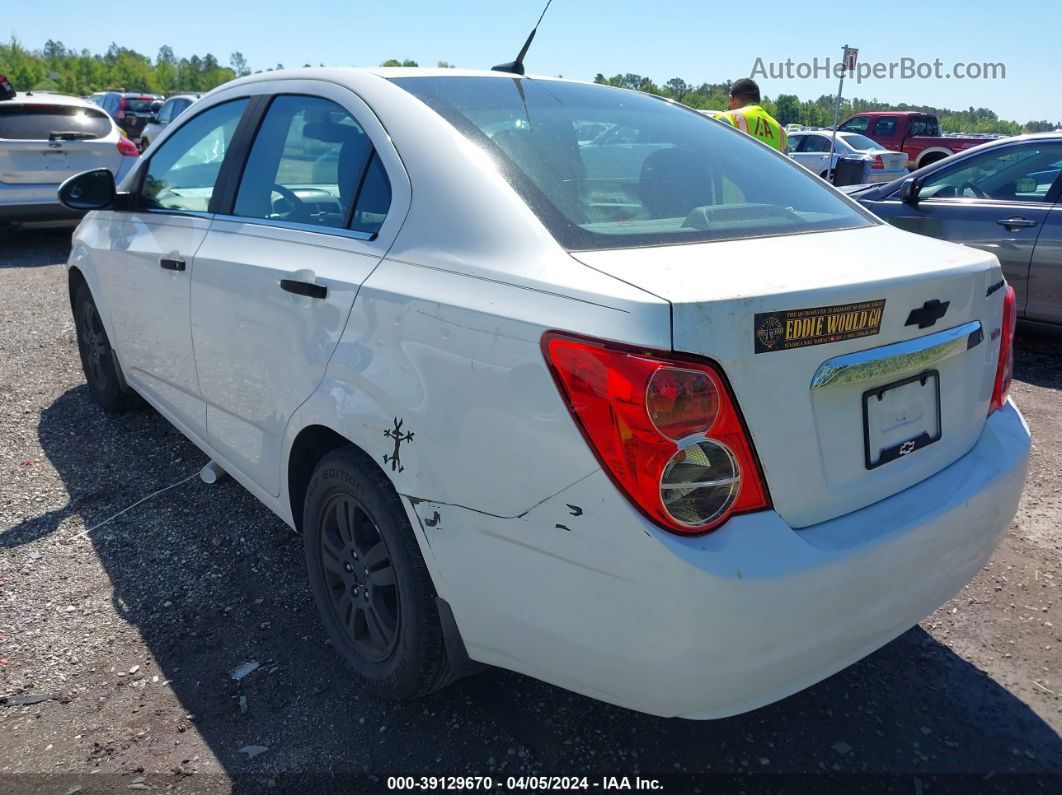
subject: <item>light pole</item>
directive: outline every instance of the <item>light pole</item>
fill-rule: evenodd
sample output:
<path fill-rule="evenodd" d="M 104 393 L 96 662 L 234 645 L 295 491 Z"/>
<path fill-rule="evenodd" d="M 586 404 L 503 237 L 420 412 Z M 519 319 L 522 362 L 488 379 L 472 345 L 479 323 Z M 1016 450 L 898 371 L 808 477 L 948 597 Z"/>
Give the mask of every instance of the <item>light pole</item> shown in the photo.
<path fill-rule="evenodd" d="M 839 86 L 835 102 L 835 110 L 827 172 L 828 180 L 832 185 L 835 175 L 834 170 L 834 157 L 836 142 L 837 127 L 839 123 L 839 115 L 845 72 L 854 70 L 859 49 L 849 47 L 846 43 L 843 48 L 843 68 L 841 72 Z"/>

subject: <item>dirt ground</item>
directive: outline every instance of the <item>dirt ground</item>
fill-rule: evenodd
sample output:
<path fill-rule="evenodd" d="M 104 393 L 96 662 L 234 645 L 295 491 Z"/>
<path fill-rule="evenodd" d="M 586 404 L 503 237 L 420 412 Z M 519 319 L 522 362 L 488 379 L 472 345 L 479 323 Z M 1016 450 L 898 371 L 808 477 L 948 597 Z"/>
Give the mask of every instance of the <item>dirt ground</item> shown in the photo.
<path fill-rule="evenodd" d="M 1020 333 L 1014 395 L 1034 434 L 1033 458 L 1019 514 L 990 564 L 960 595 L 890 645 L 824 682 L 772 706 L 730 719 L 703 723 L 649 717 L 587 699 L 510 672 L 489 670 L 422 701 L 395 705 L 370 698 L 348 677 L 327 643 L 306 585 L 300 540 L 231 479 L 210 487 L 193 477 L 98 527 L 100 522 L 154 492 L 195 475 L 206 458 L 153 411 L 107 417 L 89 400 L 77 357 L 63 265 L 70 231 L 20 233 L 0 240 L 0 670 L 0 789 L 65 793 L 81 790 L 251 790 L 292 782 L 326 781 L 330 775 L 545 774 L 820 773 L 914 776 L 901 792 L 922 792 L 922 781 L 995 781 L 1030 791 L 1062 790 L 1062 338 Z M 237 680 L 232 672 L 246 662 L 259 666 Z"/>

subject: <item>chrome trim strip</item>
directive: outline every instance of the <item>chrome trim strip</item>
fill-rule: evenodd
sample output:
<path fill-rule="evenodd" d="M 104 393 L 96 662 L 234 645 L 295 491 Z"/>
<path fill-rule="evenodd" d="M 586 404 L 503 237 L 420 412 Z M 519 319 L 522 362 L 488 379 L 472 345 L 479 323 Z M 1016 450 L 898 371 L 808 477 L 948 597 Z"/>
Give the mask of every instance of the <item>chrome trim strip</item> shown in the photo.
<path fill-rule="evenodd" d="M 811 382 L 811 389 L 875 380 L 889 379 L 923 370 L 975 347 L 983 341 L 984 335 L 980 321 L 972 321 L 963 325 L 921 337 L 880 347 L 831 358 L 818 367 Z"/>
<path fill-rule="evenodd" d="M 367 233 L 355 230 L 294 222 L 290 222 L 268 219 L 262 219 L 240 216 L 218 214 L 213 217 L 217 221 L 222 221 L 246 224 L 257 226 L 305 231 L 365 241 L 370 241 L 376 239 L 377 233 Z"/>

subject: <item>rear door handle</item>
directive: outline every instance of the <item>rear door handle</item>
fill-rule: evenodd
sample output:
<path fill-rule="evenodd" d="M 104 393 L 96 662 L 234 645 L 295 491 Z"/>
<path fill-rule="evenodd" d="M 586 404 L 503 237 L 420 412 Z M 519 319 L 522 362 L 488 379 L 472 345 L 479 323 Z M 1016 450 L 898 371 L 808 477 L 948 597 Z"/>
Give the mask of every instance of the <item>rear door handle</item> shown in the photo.
<path fill-rule="evenodd" d="M 1011 217 L 997 220 L 997 224 L 1001 225 L 1010 230 L 1018 228 L 1027 228 L 1037 226 L 1037 221 L 1027 219 L 1020 217 Z"/>
<path fill-rule="evenodd" d="M 287 279 L 282 279 L 280 282 L 281 289 L 297 295 L 307 296 L 312 298 L 323 299 L 327 297 L 327 286 L 310 282 Z"/>
<path fill-rule="evenodd" d="M 162 258 L 164 259 L 160 259 L 160 267 L 167 270 L 177 271 L 182 272 L 186 270 L 186 262 L 181 260 Z"/>

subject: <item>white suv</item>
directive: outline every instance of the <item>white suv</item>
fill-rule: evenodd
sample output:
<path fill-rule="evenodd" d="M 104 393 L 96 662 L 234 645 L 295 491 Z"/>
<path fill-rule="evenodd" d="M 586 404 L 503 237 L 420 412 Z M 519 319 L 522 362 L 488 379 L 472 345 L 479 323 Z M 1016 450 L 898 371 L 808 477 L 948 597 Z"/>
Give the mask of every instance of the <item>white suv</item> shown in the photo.
<path fill-rule="evenodd" d="M 1014 305 L 995 256 L 889 227 L 777 151 L 682 106 L 623 89 L 493 72 L 325 69 L 269 73 L 234 81 L 208 94 L 168 127 L 116 195 L 106 171 L 80 176 L 60 189 L 67 202 L 91 212 L 76 231 L 69 286 L 90 391 L 106 410 L 124 409 L 139 394 L 302 536 L 314 598 L 338 653 L 374 690 L 400 696 L 427 693 L 478 662 L 514 669 L 584 694 L 661 716 L 720 717 L 769 703 L 822 679 L 899 635 L 957 592 L 983 567 L 1016 512 L 1031 447 L 1027 427 L 1006 396 L 1011 374 Z M 617 144 L 578 134 L 594 125 L 625 131 Z"/>
<path fill-rule="evenodd" d="M 0 222 L 46 221 L 78 217 L 81 213 L 72 211 L 59 202 L 55 191 L 60 183 L 71 176 L 90 169 L 106 168 L 119 180 L 123 179 L 139 155 L 136 146 L 123 136 L 112 119 L 94 103 L 78 98 L 49 94 L 18 93 L 12 99 L 0 100 Z"/>

